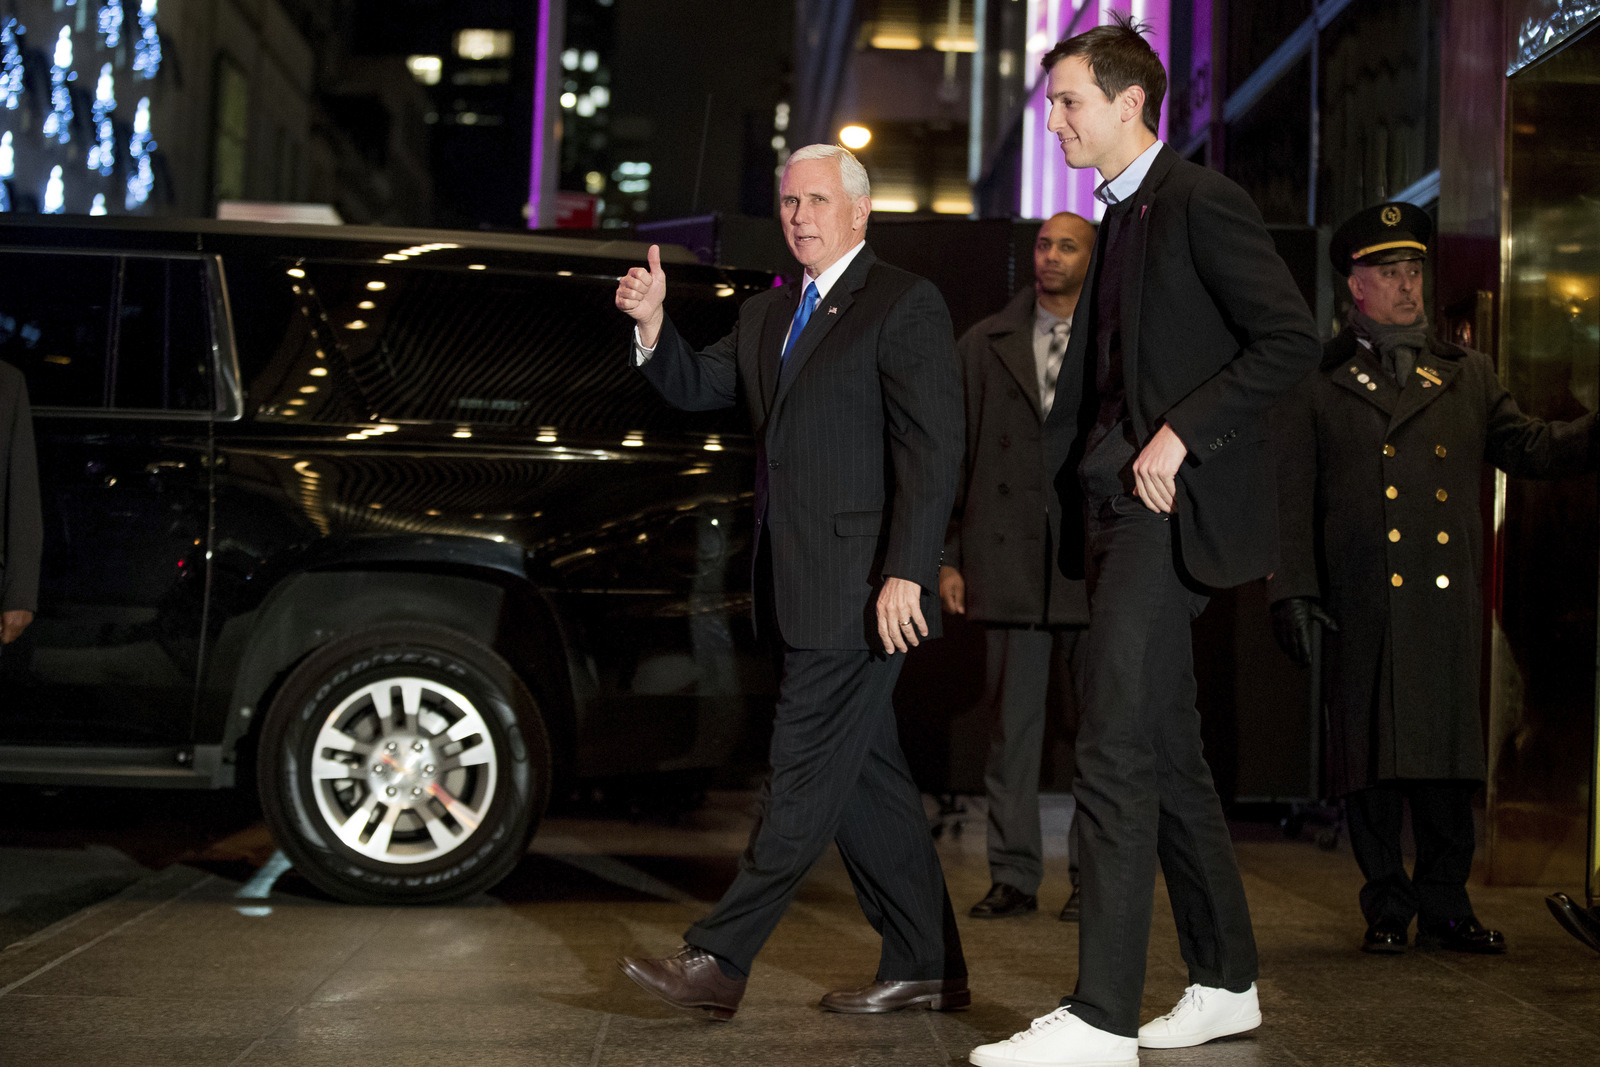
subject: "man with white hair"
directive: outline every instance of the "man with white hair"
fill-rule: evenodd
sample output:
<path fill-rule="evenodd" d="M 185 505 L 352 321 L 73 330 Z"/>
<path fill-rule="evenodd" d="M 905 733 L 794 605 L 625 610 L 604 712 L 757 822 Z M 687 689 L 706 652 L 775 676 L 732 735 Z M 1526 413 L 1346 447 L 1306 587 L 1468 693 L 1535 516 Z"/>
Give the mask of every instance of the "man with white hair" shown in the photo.
<path fill-rule="evenodd" d="M 615 304 L 635 322 L 631 360 L 671 405 L 691 411 L 733 406 L 743 396 L 757 440 L 753 585 L 759 623 L 782 648 L 783 668 L 770 753 L 771 773 L 737 878 L 710 914 L 689 928 L 679 953 L 663 959 L 623 958 L 622 971 L 643 988 L 674 1006 L 705 1011 L 716 1021 L 734 1017 L 754 958 L 830 840 L 837 845 L 868 920 L 883 938 L 876 979 L 859 989 L 828 993 L 821 1007 L 846 1013 L 881 1013 L 911 1007 L 948 1011 L 970 1003 L 959 935 L 916 785 L 900 747 L 890 698 L 907 650 L 939 632 L 938 564 L 963 452 L 962 386 L 947 307 L 932 283 L 879 261 L 863 239 L 871 206 L 867 173 L 849 151 L 815 144 L 791 155 L 780 183 L 780 217 L 787 244 L 804 272 L 788 284 L 745 301 L 733 333 L 697 352 L 683 340 L 662 308 L 667 288 L 657 249 L 619 281 Z"/>

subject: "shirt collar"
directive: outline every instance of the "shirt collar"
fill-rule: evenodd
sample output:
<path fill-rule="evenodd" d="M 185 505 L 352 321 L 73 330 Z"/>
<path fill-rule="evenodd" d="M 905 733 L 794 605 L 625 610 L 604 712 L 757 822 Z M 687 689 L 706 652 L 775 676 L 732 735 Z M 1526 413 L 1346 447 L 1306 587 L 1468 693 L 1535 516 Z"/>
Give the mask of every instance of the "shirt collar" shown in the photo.
<path fill-rule="evenodd" d="M 1036 301 L 1035 306 L 1035 331 L 1040 334 L 1049 334 L 1057 323 L 1064 323 L 1070 328 L 1073 320 L 1071 316 L 1063 318 L 1050 312 Z"/>
<path fill-rule="evenodd" d="M 808 275 L 803 275 L 801 286 L 802 295 L 807 284 L 815 284 L 819 300 L 826 295 L 865 246 L 863 239 L 813 281 Z"/>
<path fill-rule="evenodd" d="M 1113 179 L 1102 181 L 1095 191 L 1094 196 L 1104 204 L 1111 205 L 1124 201 L 1135 195 L 1165 143 L 1158 139 Z"/>

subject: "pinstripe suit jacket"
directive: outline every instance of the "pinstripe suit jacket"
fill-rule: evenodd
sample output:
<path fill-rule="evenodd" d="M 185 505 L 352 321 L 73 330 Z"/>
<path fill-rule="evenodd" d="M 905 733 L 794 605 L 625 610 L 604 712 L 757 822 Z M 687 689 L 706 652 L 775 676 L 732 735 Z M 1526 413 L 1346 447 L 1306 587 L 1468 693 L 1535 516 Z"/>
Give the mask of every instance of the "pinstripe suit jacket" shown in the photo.
<path fill-rule="evenodd" d="M 774 612 L 785 644 L 799 649 L 864 649 L 877 647 L 875 601 L 884 576 L 916 581 L 923 589 L 922 610 L 934 637 L 938 632 L 937 573 L 945 526 L 953 503 L 963 449 L 962 389 L 950 318 L 942 297 L 929 281 L 880 262 L 869 247 L 862 250 L 820 303 L 780 369 L 781 349 L 800 296 L 800 280 L 745 301 L 733 332 L 702 351 L 693 351 L 667 318 L 653 356 L 639 369 L 669 403 L 686 410 L 704 410 L 746 403 L 758 444 L 755 499 L 758 545 L 763 527 L 771 540 Z"/>

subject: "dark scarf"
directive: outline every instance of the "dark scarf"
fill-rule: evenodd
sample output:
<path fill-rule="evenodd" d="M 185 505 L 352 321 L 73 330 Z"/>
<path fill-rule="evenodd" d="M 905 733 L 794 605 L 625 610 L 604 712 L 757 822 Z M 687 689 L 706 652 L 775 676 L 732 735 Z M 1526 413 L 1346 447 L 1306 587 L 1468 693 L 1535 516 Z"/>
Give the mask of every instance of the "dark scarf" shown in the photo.
<path fill-rule="evenodd" d="M 1358 337 L 1367 340 L 1381 357 L 1384 368 L 1402 389 L 1413 369 L 1417 356 L 1428 345 L 1429 327 L 1425 312 L 1420 314 L 1416 322 L 1406 326 L 1379 324 L 1356 308 L 1352 306 L 1348 321 Z"/>

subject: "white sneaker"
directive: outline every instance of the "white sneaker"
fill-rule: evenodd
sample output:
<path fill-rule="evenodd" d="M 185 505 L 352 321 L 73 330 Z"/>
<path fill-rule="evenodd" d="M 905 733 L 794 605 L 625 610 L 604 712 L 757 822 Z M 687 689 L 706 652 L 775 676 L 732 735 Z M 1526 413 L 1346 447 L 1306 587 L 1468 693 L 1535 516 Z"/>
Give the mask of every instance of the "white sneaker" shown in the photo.
<path fill-rule="evenodd" d="M 1101 1030 L 1072 1015 L 1069 1007 L 1063 1007 L 1034 1021 L 1028 1030 L 1017 1033 L 1007 1040 L 977 1047 L 969 1055 L 969 1062 L 977 1067 L 1138 1067 L 1138 1041 Z"/>
<path fill-rule="evenodd" d="M 1233 993 L 1223 989 L 1190 985 L 1172 1011 L 1142 1026 L 1139 1031 L 1138 1044 L 1141 1048 L 1169 1049 L 1196 1046 L 1221 1037 L 1243 1033 L 1259 1027 L 1262 1020 L 1255 984 L 1245 992 Z"/>

